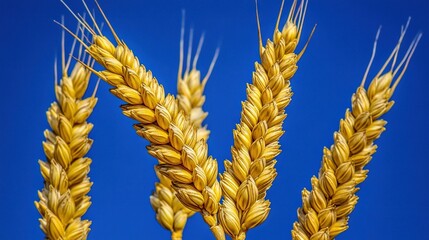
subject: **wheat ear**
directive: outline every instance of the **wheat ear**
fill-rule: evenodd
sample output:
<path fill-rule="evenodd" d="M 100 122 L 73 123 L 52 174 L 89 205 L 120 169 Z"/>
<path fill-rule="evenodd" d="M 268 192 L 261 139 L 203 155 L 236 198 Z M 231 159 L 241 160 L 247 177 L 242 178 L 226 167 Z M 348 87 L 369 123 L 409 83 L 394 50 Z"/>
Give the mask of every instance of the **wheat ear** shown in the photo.
<path fill-rule="evenodd" d="M 137 134 L 151 142 L 149 148 L 163 164 L 157 165 L 157 170 L 171 180 L 177 196 L 184 206 L 192 210 L 200 212 L 213 233 L 217 239 L 225 239 L 222 227 L 218 224 L 217 217 L 221 195 L 221 188 L 217 179 L 218 169 L 217 161 L 208 155 L 208 147 L 205 139 L 197 139 L 197 129 L 190 120 L 189 116 L 179 109 L 177 99 L 172 95 L 165 95 L 164 88 L 153 76 L 151 71 L 147 71 L 124 42 L 120 40 L 101 8 L 96 1 L 97 5 L 107 24 L 111 30 L 116 42 L 116 46 L 107 38 L 102 35 L 101 31 L 87 7 L 88 13 L 95 24 L 95 29 L 88 25 L 83 18 L 71 12 L 84 27 L 89 31 L 93 38 L 93 42 L 87 45 L 82 41 L 87 51 L 105 70 L 101 71 L 96 71 L 90 67 L 87 67 L 105 81 L 114 87 L 110 92 L 127 103 L 121 107 L 125 115 L 139 122 L 134 125 Z"/>
<path fill-rule="evenodd" d="M 40 169 L 44 180 L 44 188 L 38 192 L 40 200 L 34 204 L 42 216 L 40 220 L 40 226 L 47 239 L 68 239 L 73 240 L 86 239 L 90 229 L 91 221 L 81 219 L 91 204 L 90 197 L 86 195 L 90 190 L 92 183 L 87 175 L 90 170 L 91 159 L 85 156 L 93 143 L 87 136 L 94 126 L 86 121 L 96 104 L 97 100 L 93 95 L 87 98 L 82 98 L 87 90 L 91 72 L 80 63 L 76 63 L 70 75 L 68 73 L 70 65 L 70 57 L 66 62 L 64 47 L 64 33 L 63 31 L 62 47 L 62 77 L 59 84 L 55 81 L 56 102 L 52 103 L 47 112 L 47 117 L 51 130 L 45 130 L 44 135 L 46 139 L 43 143 L 43 147 L 46 157 L 46 161 L 39 160 Z M 83 60 L 85 56 L 81 58 L 82 48 L 80 48 L 78 57 Z M 92 61 L 88 58 L 87 62 L 90 66 Z"/>
<path fill-rule="evenodd" d="M 385 129 L 386 121 L 380 118 L 390 110 L 394 103 L 390 99 L 396 87 L 406 70 L 410 60 L 421 36 L 420 33 L 415 39 L 399 65 L 395 67 L 398 52 L 407 27 L 401 31 L 400 39 L 387 61 L 365 90 L 364 84 L 373 58 L 374 58 L 377 40 L 375 40 L 373 54 L 371 60 L 362 82 L 353 95 L 351 101 L 351 110 L 346 110 L 344 119 L 340 120 L 339 131 L 334 133 L 334 143 L 330 149 L 324 148 L 322 161 L 318 176 L 311 179 L 312 190 L 303 189 L 302 194 L 302 207 L 298 209 L 298 221 L 293 224 L 292 237 L 296 240 L 324 240 L 333 239 L 348 228 L 348 218 L 357 203 L 358 199 L 355 193 L 359 190 L 358 185 L 366 179 L 368 172 L 364 167 L 369 163 L 377 147 L 374 143 Z M 390 62 L 391 70 L 385 70 Z"/>
<path fill-rule="evenodd" d="M 291 101 L 292 91 L 290 85 L 290 80 L 297 70 L 297 63 L 306 47 L 298 55 L 295 51 L 300 38 L 304 20 L 307 1 L 303 1 L 297 8 L 297 1 L 293 2 L 288 18 L 282 30 L 278 29 L 284 2 L 283 0 L 280 10 L 272 41 L 268 40 L 266 46 L 263 48 L 260 34 L 259 19 L 257 14 L 261 63 L 256 62 L 253 74 L 253 83 L 247 85 L 247 100 L 242 103 L 241 120 L 233 134 L 234 138 L 234 144 L 231 149 L 232 155 L 232 161 L 224 160 L 225 171 L 221 176 L 221 185 L 223 192 L 224 200 L 219 213 L 219 219 L 226 233 L 234 239 L 245 239 L 247 231 L 262 223 L 268 217 L 270 202 L 265 199 L 267 191 L 271 186 L 277 174 L 275 167 L 276 162 L 275 158 L 280 152 L 279 138 L 283 135 L 282 123 L 286 117 L 285 109 Z"/>
<path fill-rule="evenodd" d="M 180 59 L 178 75 L 178 94 L 177 98 L 179 103 L 179 108 L 189 115 L 192 123 L 199 128 L 197 132 L 197 139 L 208 139 L 210 133 L 206 127 L 201 127 L 202 123 L 208 114 L 202 110 L 202 106 L 205 100 L 204 92 L 204 88 L 212 70 L 217 57 L 216 53 L 205 79 L 201 80 L 201 73 L 196 67 L 198 59 L 204 39 L 204 34 L 200 39 L 196 54 L 193 61 L 192 69 L 190 69 L 193 30 L 191 28 L 187 59 L 187 68 L 182 75 L 183 68 L 184 42 L 184 21 L 182 23 L 180 46 Z M 186 208 L 178 199 L 175 195 L 175 190 L 171 187 L 171 182 L 168 178 L 164 176 L 155 168 L 155 170 L 160 181 L 155 184 L 155 191 L 150 198 L 152 207 L 154 208 L 158 222 L 165 228 L 172 232 L 172 238 L 177 240 L 182 238 L 182 233 L 188 218 L 194 214 L 195 212 Z M 154 151 L 153 155 L 157 155 Z"/>

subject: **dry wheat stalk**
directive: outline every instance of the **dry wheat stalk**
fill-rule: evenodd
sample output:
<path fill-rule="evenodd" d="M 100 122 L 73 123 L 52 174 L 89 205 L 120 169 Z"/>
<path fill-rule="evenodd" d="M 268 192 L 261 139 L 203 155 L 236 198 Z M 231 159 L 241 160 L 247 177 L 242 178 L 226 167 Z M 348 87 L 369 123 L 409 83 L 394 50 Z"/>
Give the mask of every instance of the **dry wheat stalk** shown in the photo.
<path fill-rule="evenodd" d="M 97 100 L 93 95 L 87 98 L 83 98 L 87 89 L 91 72 L 80 63 L 76 63 L 70 75 L 68 73 L 70 65 L 70 57 L 66 63 L 64 47 L 64 33 L 63 31 L 62 47 L 62 77 L 59 85 L 55 82 L 55 90 L 57 102 L 52 103 L 47 112 L 47 117 L 51 130 L 45 130 L 44 134 L 46 141 L 42 142 L 47 161 L 39 160 L 40 168 L 44 181 L 44 188 L 38 192 L 40 200 L 34 203 L 42 216 L 40 220 L 40 227 L 43 231 L 47 239 L 60 239 L 77 240 L 86 239 L 90 229 L 91 221 L 81 219 L 91 204 L 90 197 L 86 195 L 90 190 L 92 183 L 87 175 L 90 170 L 91 159 L 85 157 L 93 142 L 87 136 L 94 126 L 86 121 L 96 104 Z M 79 49 L 79 58 L 81 58 L 82 48 Z M 91 61 L 88 57 L 88 64 L 91 65 Z"/>
<path fill-rule="evenodd" d="M 201 109 L 206 97 L 203 94 L 205 86 L 212 70 L 217 57 L 217 52 L 207 74 L 201 81 L 200 72 L 196 67 L 198 59 L 204 39 L 204 34 L 200 39 L 196 54 L 193 61 L 192 69 L 190 69 L 191 62 L 193 30 L 191 29 L 190 34 L 187 58 L 187 68 L 182 75 L 183 68 L 184 42 L 184 21 L 182 23 L 180 46 L 180 59 L 178 75 L 178 94 L 177 98 L 179 103 L 179 108 L 189 115 L 192 123 L 199 128 L 197 132 L 197 138 L 207 140 L 210 132 L 205 127 L 200 126 L 208 114 Z M 171 187 L 171 182 L 168 178 L 164 176 L 155 168 L 158 177 L 161 181 L 155 184 L 155 191 L 150 198 L 151 204 L 155 211 L 158 222 L 165 228 L 172 232 L 172 239 L 178 240 L 182 238 L 182 233 L 188 217 L 192 216 L 195 212 L 186 208 L 175 195 L 175 190 Z M 156 156 L 156 152 L 152 152 L 149 147 L 151 154 Z"/>
<path fill-rule="evenodd" d="M 275 167 L 276 160 L 274 159 L 280 152 L 279 138 L 283 135 L 282 123 L 286 117 L 285 109 L 291 101 L 292 91 L 290 85 L 290 80 L 297 70 L 297 63 L 306 47 L 297 55 L 295 51 L 300 38 L 304 20 L 307 1 L 302 1 L 298 8 L 297 1 L 293 2 L 288 18 L 282 30 L 278 29 L 284 1 L 283 0 L 273 36 L 273 42 L 269 40 L 264 48 L 262 44 L 258 17 L 258 26 L 261 64 L 256 61 L 253 76 L 253 83 L 247 85 L 247 100 L 242 103 L 241 121 L 234 133 L 234 144 L 231 149 L 232 155 L 232 161 L 224 160 L 225 171 L 221 176 L 221 185 L 223 192 L 224 200 L 219 213 L 219 219 L 226 233 L 234 239 L 245 239 L 247 231 L 262 223 L 268 217 L 270 202 L 265 199 L 267 191 L 271 186 L 277 174 Z"/>
<path fill-rule="evenodd" d="M 362 82 L 352 97 L 352 110 L 346 110 L 344 119 L 340 120 L 339 131 L 334 133 L 334 143 L 330 149 L 324 148 L 322 161 L 318 176 L 311 179 L 312 190 L 303 189 L 302 194 L 302 207 L 298 209 L 298 221 L 293 224 L 292 237 L 296 240 L 324 240 L 333 239 L 348 228 L 348 218 L 357 203 L 358 199 L 355 193 L 359 190 L 358 185 L 366 179 L 368 171 L 364 168 L 370 161 L 377 147 L 374 143 L 385 129 L 386 121 L 380 118 L 390 110 L 394 103 L 390 99 L 407 68 L 409 62 L 421 36 L 420 33 L 411 44 L 401 63 L 395 67 L 398 52 L 408 24 L 405 28 L 401 30 L 400 40 L 384 65 L 366 89 L 364 85 L 371 64 L 375 54 L 377 40 L 375 41 L 373 53 L 371 60 Z M 391 69 L 384 73 L 389 62 L 392 66 Z"/>
<path fill-rule="evenodd" d="M 217 215 L 221 193 L 220 185 L 217 179 L 218 169 L 217 161 L 208 155 L 208 147 L 205 139 L 197 139 L 197 129 L 190 120 L 189 116 L 179 109 L 177 99 L 169 94 L 165 96 L 164 88 L 153 76 L 151 71 L 147 71 L 124 42 L 120 40 L 97 2 L 98 7 L 105 20 L 112 32 L 116 42 L 116 46 L 107 38 L 103 35 L 94 18 L 84 2 L 90 16 L 94 23 L 94 29 L 81 17 L 70 11 L 83 26 L 89 31 L 93 38 L 93 42 L 88 45 L 81 41 L 87 52 L 105 69 L 101 71 L 96 71 L 88 65 L 88 68 L 105 81 L 114 87 L 110 92 L 127 103 L 121 106 L 123 114 L 139 122 L 134 127 L 138 135 L 148 140 L 151 144 L 149 148 L 163 164 L 157 166 L 158 171 L 172 180 L 172 186 L 177 191 L 176 195 L 183 204 L 191 210 L 201 212 L 204 219 L 217 239 L 225 239 L 222 227 L 218 224 Z"/>

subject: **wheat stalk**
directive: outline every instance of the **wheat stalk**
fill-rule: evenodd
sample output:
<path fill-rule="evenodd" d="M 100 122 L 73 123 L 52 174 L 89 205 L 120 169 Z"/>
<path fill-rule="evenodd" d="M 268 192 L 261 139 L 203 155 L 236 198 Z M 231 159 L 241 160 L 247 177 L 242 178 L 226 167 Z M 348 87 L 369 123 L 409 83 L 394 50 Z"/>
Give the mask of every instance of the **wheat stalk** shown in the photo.
<path fill-rule="evenodd" d="M 351 100 L 352 104 L 351 109 L 346 111 L 345 116 L 340 122 L 339 131 L 334 133 L 334 143 L 330 149 L 324 148 L 322 161 L 318 176 L 311 179 L 312 190 L 303 189 L 302 194 L 302 207 L 298 209 L 298 221 L 293 224 L 292 237 L 296 240 L 322 240 L 333 239 L 339 234 L 347 229 L 349 216 L 357 203 L 358 199 L 355 193 L 359 190 L 358 185 L 366 179 L 368 172 L 364 167 L 370 162 L 377 147 L 374 143 L 385 129 L 386 121 L 380 118 L 390 110 L 394 103 L 390 99 L 407 68 L 409 62 L 421 36 L 420 33 L 411 44 L 403 59 L 396 68 L 395 65 L 401 43 L 406 31 L 408 24 L 401 31 L 400 39 L 387 61 L 365 90 L 365 81 L 375 53 L 378 34 L 374 46 L 373 54 L 362 82 L 353 95 Z M 389 63 L 392 65 L 391 69 L 384 73 Z"/>
<path fill-rule="evenodd" d="M 87 175 L 90 169 L 91 159 L 85 156 L 92 145 L 92 140 L 87 137 L 94 126 L 86 121 L 96 104 L 97 100 L 93 95 L 87 98 L 83 98 L 87 89 L 91 72 L 79 63 L 75 64 L 70 75 L 68 73 L 71 59 L 65 60 L 64 37 L 63 31 L 62 46 L 62 77 L 59 85 L 55 80 L 56 102 L 52 103 L 47 112 L 47 117 L 51 130 L 45 130 L 44 135 L 46 139 L 43 143 L 43 147 L 47 161 L 39 160 L 40 170 L 44 180 L 44 188 L 38 194 L 40 200 L 34 204 L 42 216 L 40 220 L 40 226 L 47 239 L 67 239 L 71 240 L 86 239 L 90 229 L 91 221 L 81 219 L 91 204 L 90 197 L 86 195 L 90 190 L 92 183 Z M 82 48 L 79 48 L 79 58 L 81 58 Z M 88 57 L 87 63 L 91 65 L 91 61 Z"/>
<path fill-rule="evenodd" d="M 193 31 L 191 28 L 190 34 L 187 58 L 187 68 L 182 75 L 183 68 L 184 42 L 184 21 L 182 23 L 180 46 L 180 59 L 178 75 L 178 94 L 177 98 L 179 103 L 179 108 L 189 115 L 192 123 L 198 128 L 197 135 L 197 139 L 203 139 L 207 140 L 210 132 L 204 127 L 200 126 L 208 114 L 202 110 L 202 106 L 205 100 L 205 96 L 203 94 L 205 86 L 212 70 L 218 54 L 216 53 L 208 72 L 202 81 L 201 78 L 201 73 L 196 67 L 197 63 L 204 39 L 204 34 L 200 39 L 196 54 L 193 61 L 192 68 L 190 70 L 191 62 L 191 58 Z M 151 204 L 156 213 L 156 218 L 161 225 L 172 232 L 172 239 L 178 240 L 182 238 L 182 233 L 188 218 L 194 214 L 195 212 L 186 208 L 175 195 L 175 191 L 171 185 L 171 181 L 160 173 L 156 167 L 155 170 L 161 182 L 155 183 L 155 191 L 150 198 Z M 153 151 L 149 148 L 149 153 L 157 158 L 157 151 Z"/>
<path fill-rule="evenodd" d="M 208 147 L 205 139 L 197 139 L 197 129 L 190 120 L 189 116 L 179 109 L 177 99 L 172 95 L 165 95 L 164 88 L 138 60 L 124 42 L 120 40 L 98 3 L 97 5 L 106 22 L 111 30 L 116 42 L 116 46 L 103 35 L 93 16 L 84 2 L 83 2 L 94 24 L 94 29 L 81 17 L 70 11 L 81 24 L 89 31 L 93 38 L 93 42 L 88 45 L 81 41 L 87 52 L 106 70 L 96 71 L 88 65 L 89 69 L 102 79 L 114 87 L 110 92 L 127 103 L 121 106 L 123 114 L 139 122 L 133 126 L 138 134 L 149 141 L 151 151 L 159 152 L 158 159 L 164 164 L 158 164 L 157 171 L 169 178 L 179 200 L 189 209 L 200 212 L 213 233 L 217 239 L 225 239 L 222 227 L 218 224 L 217 215 L 221 193 L 220 185 L 217 179 L 218 169 L 217 161 L 208 155 Z M 74 34 L 63 26 L 69 33 Z"/>
<path fill-rule="evenodd" d="M 284 2 L 283 0 L 280 10 L 273 37 L 273 42 L 268 40 L 264 49 L 260 35 L 259 18 L 257 16 L 259 37 L 261 63 L 255 63 L 255 71 L 253 75 L 253 83 L 247 85 L 247 100 L 242 103 L 241 121 L 234 133 L 234 144 L 232 148 L 232 161 L 224 160 L 225 171 L 221 176 L 221 186 L 225 197 L 219 213 L 219 219 L 226 232 L 234 239 L 245 239 L 247 231 L 262 223 L 268 217 L 270 202 L 265 199 L 267 191 L 271 186 L 277 174 L 275 167 L 276 162 L 275 158 L 280 152 L 279 138 L 283 135 L 282 123 L 286 117 L 285 109 L 291 101 L 292 93 L 290 85 L 290 80 L 297 70 L 297 62 L 305 51 L 305 47 L 299 54 L 294 53 L 299 42 L 304 21 L 307 2 L 303 0 L 297 9 L 297 1 L 293 2 L 288 18 L 282 30 L 278 29 Z"/>

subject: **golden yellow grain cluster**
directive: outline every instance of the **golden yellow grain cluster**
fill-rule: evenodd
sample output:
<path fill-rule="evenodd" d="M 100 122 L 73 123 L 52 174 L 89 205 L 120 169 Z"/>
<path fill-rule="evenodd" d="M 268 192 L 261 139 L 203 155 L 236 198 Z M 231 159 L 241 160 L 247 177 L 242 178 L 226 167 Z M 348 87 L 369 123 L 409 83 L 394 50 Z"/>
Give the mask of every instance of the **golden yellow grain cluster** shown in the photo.
<path fill-rule="evenodd" d="M 152 206 L 156 213 L 156 218 L 159 223 L 166 229 L 171 231 L 171 238 L 174 240 L 178 240 L 182 239 L 182 234 L 188 218 L 194 214 L 195 212 L 185 207 L 179 200 L 175 195 L 175 191 L 171 186 L 171 181 L 157 171 L 156 172 L 160 182 L 155 183 L 155 189 L 154 193 L 150 197 L 150 201 Z"/>
<path fill-rule="evenodd" d="M 86 23 L 84 19 L 79 16 L 74 15 L 93 37 L 93 42 L 87 45 L 82 41 L 91 57 L 105 69 L 98 72 L 89 67 L 96 75 L 114 87 L 110 92 L 127 103 L 121 106 L 123 114 L 139 122 L 134 127 L 138 135 L 150 141 L 149 149 L 160 162 L 156 167 L 158 172 L 170 179 L 177 196 L 184 206 L 191 210 L 200 212 L 217 239 L 225 239 L 222 227 L 218 224 L 217 215 L 220 200 L 222 195 L 220 185 L 217 179 L 218 169 L 217 161 L 208 155 L 208 147 L 205 139 L 197 139 L 198 130 L 188 115 L 179 106 L 177 99 L 171 94 L 165 95 L 164 88 L 151 73 L 142 65 L 125 43 L 121 41 L 99 6 L 100 11 L 104 17 L 112 32 L 116 41 L 115 45 L 107 38 L 103 36 L 100 29 L 94 20 L 94 29 Z M 90 17 L 94 19 L 88 10 Z"/>
<path fill-rule="evenodd" d="M 148 153 L 159 160 L 155 170 L 159 180 L 150 199 L 159 223 L 172 232 L 171 239 L 180 240 L 188 218 L 195 212 L 200 212 L 217 240 L 225 240 L 225 233 L 235 240 L 244 240 L 248 230 L 264 222 L 270 212 L 270 202 L 267 198 L 267 192 L 277 175 L 275 158 L 281 153 L 279 141 L 284 132 L 283 123 L 287 116 L 285 110 L 291 101 L 292 93 L 290 81 L 297 70 L 297 64 L 306 49 L 308 41 L 298 53 L 297 46 L 300 40 L 308 1 L 304 0 L 299 4 L 294 0 L 285 24 L 279 29 L 283 0 L 272 39 L 263 46 L 257 9 L 260 63 L 256 62 L 251 84 L 246 85 L 247 99 L 243 102 L 240 122 L 233 131 L 234 143 L 231 149 L 232 159 L 224 161 L 225 169 L 218 182 L 218 162 L 208 155 L 207 141 L 210 131 L 201 125 L 208 114 L 201 108 L 205 102 L 204 89 L 217 57 L 217 51 L 207 74 L 203 79 L 196 67 L 203 40 L 198 45 L 197 52 L 192 62 L 192 32 L 184 72 L 184 24 L 181 33 L 177 98 L 164 92 L 164 88 L 117 35 L 96 0 L 95 2 L 114 36 L 114 43 L 105 37 L 84 1 L 83 2 L 95 27 L 90 26 L 85 19 L 69 10 L 92 37 L 91 42 L 81 39 L 71 32 L 102 69 L 97 71 L 89 64 L 76 65 L 80 70 L 84 66 L 112 86 L 111 93 L 125 102 L 121 107 L 123 114 L 139 122 L 133 126 L 138 134 L 149 141 Z M 405 71 L 421 36 L 415 39 L 402 60 L 396 64 L 401 43 L 408 25 L 402 29 L 399 42 L 384 65 L 365 90 L 365 83 L 375 52 L 377 40 L 375 41 L 373 55 L 362 82 L 353 96 L 351 110 L 346 111 L 345 118 L 340 121 L 340 130 L 334 134 L 334 143 L 330 149 L 325 148 L 321 167 L 318 176 L 311 179 L 312 189 L 302 191 L 302 207 L 298 209 L 298 221 L 293 224 L 292 238 L 299 240 L 332 239 L 348 228 L 348 218 L 357 203 L 357 185 L 364 181 L 369 171 L 364 169 L 377 149 L 374 142 L 385 129 L 386 122 L 380 118 L 394 105 L 390 99 Z M 78 107 L 72 107 L 62 95 L 71 89 L 65 74 L 61 86 L 64 90 L 57 90 L 59 105 L 52 106 L 47 116 L 54 132 L 47 132 L 45 147 L 48 163 L 41 162 L 41 169 L 47 185 L 40 195 L 41 201 L 36 204 L 43 217 L 41 221 L 42 229 L 54 239 L 62 239 L 68 228 L 63 221 L 71 221 L 69 207 L 65 210 L 60 210 L 64 204 L 51 205 L 59 199 L 70 199 L 79 193 L 77 206 L 89 207 L 89 197 L 84 197 L 91 184 L 85 174 L 89 171 L 89 159 L 75 167 L 81 172 L 78 190 L 64 188 L 63 179 L 73 165 L 73 141 L 75 134 L 70 133 L 62 118 L 73 124 L 83 125 L 83 121 L 70 120 L 70 112 L 77 111 Z M 80 226 L 82 236 L 86 236 L 90 223 L 83 221 Z M 92 126 L 85 123 L 86 128 L 78 128 L 77 133 L 88 134 Z M 85 112 L 96 103 L 92 97 L 93 102 L 88 102 Z M 89 150 L 90 141 L 85 139 L 86 145 Z M 72 144 L 67 152 L 67 143 Z M 390 63 L 390 70 L 386 70 Z"/>
<path fill-rule="evenodd" d="M 376 151 L 377 147 L 374 143 L 385 129 L 386 121 L 380 118 L 393 107 L 394 102 L 390 100 L 395 89 L 402 77 L 421 36 L 421 34 L 414 40 L 402 61 L 395 69 L 395 65 L 399 49 L 407 27 L 402 32 L 399 42 L 384 65 L 366 89 L 364 87 L 369 68 L 365 74 L 362 84 L 358 87 L 351 100 L 351 110 L 346 109 L 345 118 L 340 120 L 339 131 L 334 133 L 334 143 L 330 149 L 324 148 L 322 161 L 318 176 L 311 179 L 312 190 L 303 189 L 302 194 L 302 207 L 298 209 L 298 221 L 293 224 L 292 237 L 296 240 L 324 240 L 333 239 L 348 228 L 348 219 L 358 200 L 356 192 L 360 189 L 356 186 L 366 179 L 368 172 L 364 167 L 371 161 L 373 155 Z M 391 69 L 384 73 L 388 63 L 392 65 Z M 373 57 L 370 62 L 370 66 L 375 53 L 376 42 L 375 40 Z M 401 66 L 403 70 L 399 73 Z"/>
<path fill-rule="evenodd" d="M 158 159 L 160 164 L 156 168 L 157 173 L 169 178 L 180 202 L 192 211 L 200 211 L 217 239 L 224 239 L 223 229 L 235 239 L 244 239 L 247 230 L 256 226 L 264 221 L 269 212 L 269 202 L 265 200 L 266 192 L 271 185 L 276 174 L 274 158 L 280 153 L 278 140 L 283 133 L 282 124 L 286 116 L 284 109 L 289 103 L 292 94 L 289 81 L 297 69 L 296 64 L 306 47 L 299 54 L 293 53 L 299 41 L 304 20 L 306 3 L 302 2 L 300 6 L 294 1 L 287 21 L 282 30 L 278 29 L 280 19 L 279 15 L 273 38 L 264 48 L 260 39 L 261 64 L 256 63 L 253 84 L 248 85 L 248 100 L 243 103 L 242 121 L 234 133 L 233 162 L 225 161 L 226 171 L 222 176 L 225 198 L 219 215 L 222 225 L 220 226 L 217 219 L 222 191 L 217 178 L 217 161 L 207 156 L 206 138 L 208 131 L 200 126 L 206 115 L 200 108 L 204 101 L 202 94 L 207 78 L 197 85 L 198 74 L 197 70 L 185 71 L 185 78 L 181 79 L 181 70 L 179 74 L 179 94 L 178 101 L 171 95 L 165 96 L 164 89 L 151 74 L 138 60 L 124 42 L 120 40 L 106 18 L 105 19 L 112 31 L 116 41 L 116 46 L 103 36 L 96 23 L 93 29 L 81 18 L 76 17 L 92 35 L 94 41 L 86 46 L 87 52 L 106 70 L 98 71 L 92 70 L 102 79 L 115 87 L 110 92 L 129 104 L 122 105 L 123 114 L 139 121 L 135 126 L 138 134 L 150 141 L 149 153 Z M 163 226 L 174 232 L 174 214 L 167 216 L 162 210 L 162 215 L 157 215 Z M 159 210 L 158 198 L 152 197 L 152 205 Z M 156 189 L 169 189 L 162 187 L 160 183 Z"/>
<path fill-rule="evenodd" d="M 292 93 L 290 85 L 290 80 L 297 70 L 297 63 L 304 50 L 300 53 L 294 53 L 300 38 L 305 14 L 306 2 L 302 1 L 298 8 L 295 0 L 282 30 L 278 29 L 283 3 L 279 15 L 272 41 L 268 40 L 266 46 L 262 48 L 262 41 L 260 36 L 260 51 L 261 63 L 256 62 L 252 84 L 247 84 L 247 100 L 242 103 L 241 121 L 233 132 L 234 142 L 232 149 L 232 161 L 224 161 L 225 171 L 221 176 L 221 185 L 223 192 L 224 200 L 218 216 L 226 233 L 234 239 L 245 239 L 247 231 L 262 223 L 268 216 L 270 203 L 266 198 L 266 192 L 271 186 L 277 174 L 275 166 L 276 162 L 275 157 L 281 152 L 280 148 L 279 139 L 284 133 L 282 125 L 286 117 L 285 109 L 291 101 Z"/>
<path fill-rule="evenodd" d="M 63 48 L 62 61 L 62 75 L 60 83 L 55 83 L 56 102 L 52 103 L 47 112 L 47 118 L 51 129 L 45 130 L 44 135 L 46 139 L 43 143 L 43 147 L 46 157 L 46 161 L 39 160 L 40 170 L 44 179 L 44 188 L 38 193 L 40 200 L 35 204 L 42 217 L 39 221 L 42 229 L 47 239 L 57 240 L 61 239 L 76 240 L 86 239 L 90 229 L 91 221 L 81 219 L 91 204 L 90 197 L 87 195 L 92 185 L 88 175 L 92 160 L 86 156 L 92 144 L 92 140 L 87 136 L 94 126 L 86 121 L 96 104 L 97 100 L 94 96 L 83 98 L 88 86 L 91 72 L 79 63 L 75 64 L 71 73 L 69 75 L 70 57 L 66 62 Z M 81 58 L 81 47 L 78 56 L 83 61 L 85 57 Z M 91 65 L 91 60 L 87 59 L 88 64 Z M 64 45 L 64 34 L 63 36 L 63 47 Z"/>
<path fill-rule="evenodd" d="M 192 46 L 193 31 L 191 28 L 185 72 L 182 75 L 184 62 L 184 26 L 182 26 L 180 45 L 180 59 L 178 75 L 178 94 L 177 98 L 179 103 L 179 108 L 189 115 L 191 121 L 198 129 L 197 134 L 197 138 L 207 140 L 210 132 L 206 127 L 201 126 L 208 113 L 202 110 L 202 106 L 205 102 L 204 89 L 214 65 L 217 57 L 217 51 L 208 72 L 206 76 L 201 81 L 201 73 L 196 67 L 198 59 L 204 39 L 203 35 L 200 39 L 196 53 L 194 57 L 191 70 L 190 68 L 191 64 Z M 178 199 L 175 195 L 175 191 L 171 185 L 171 181 L 160 173 L 156 167 L 155 170 L 161 182 L 155 183 L 155 191 L 150 198 L 152 206 L 157 214 L 156 218 L 161 225 L 172 232 L 172 238 L 177 240 L 182 238 L 182 233 L 188 217 L 193 215 L 194 211 L 187 209 Z M 157 152 L 153 151 L 149 146 L 148 150 L 150 154 L 156 157 Z"/>

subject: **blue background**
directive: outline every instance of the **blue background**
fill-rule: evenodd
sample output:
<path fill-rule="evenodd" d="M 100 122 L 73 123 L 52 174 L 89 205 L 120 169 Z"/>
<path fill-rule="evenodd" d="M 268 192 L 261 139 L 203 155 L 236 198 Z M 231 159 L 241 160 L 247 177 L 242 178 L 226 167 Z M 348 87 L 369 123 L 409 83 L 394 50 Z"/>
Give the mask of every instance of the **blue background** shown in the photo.
<path fill-rule="evenodd" d="M 379 149 L 369 167 L 369 177 L 361 186 L 359 203 L 351 216 L 350 228 L 336 239 L 427 239 L 429 206 L 428 179 L 429 166 L 428 151 L 429 126 L 427 122 L 429 69 L 427 61 L 429 54 L 429 3 L 425 0 L 372 0 L 352 1 L 327 0 L 310 2 L 303 35 L 307 37 L 313 25 L 319 25 L 307 52 L 299 63 L 299 69 L 292 82 L 294 94 L 285 125 L 286 133 L 281 140 L 283 152 L 278 158 L 278 176 L 267 197 L 272 201 L 272 211 L 264 224 L 249 232 L 248 239 L 290 239 L 290 229 L 296 218 L 296 210 L 301 204 L 300 193 L 303 187 L 310 187 L 310 177 L 319 170 L 323 147 L 332 145 L 332 135 L 350 102 L 351 95 L 359 84 L 369 59 L 375 34 L 379 25 L 383 25 L 377 55 L 371 73 L 376 73 L 396 43 L 401 25 L 411 16 L 412 21 L 404 46 L 420 31 L 425 33 L 406 74 L 393 98 L 397 103 L 385 117 L 389 122 L 387 130 L 377 142 Z M 0 1 L 0 16 L 2 57 L 0 59 L 2 92 L 0 96 L 1 109 L 0 170 L 0 239 L 42 239 L 43 235 L 38 226 L 39 215 L 33 203 L 37 198 L 37 191 L 43 186 L 37 160 L 44 157 L 42 149 L 43 132 L 48 126 L 45 115 L 47 108 L 54 99 L 53 84 L 53 59 L 60 54 L 60 28 L 51 21 L 65 15 L 67 25 L 74 29 L 75 23 L 59 1 L 46 0 L 34 1 Z M 204 109 L 210 113 L 206 122 L 212 132 L 209 139 L 210 153 L 220 161 L 230 157 L 232 130 L 239 119 L 241 107 L 240 102 L 245 99 L 245 83 L 250 82 L 254 61 L 259 60 L 253 0 L 239 1 L 215 0 L 193 1 L 166 1 L 112 0 L 100 2 L 119 34 L 147 67 L 152 70 L 168 92 L 176 92 L 176 74 L 178 63 L 181 9 L 186 9 L 187 27 L 194 25 L 196 36 L 206 31 L 206 40 L 200 60 L 199 68 L 206 72 L 216 46 L 221 46 L 220 57 L 206 90 L 207 100 Z M 108 92 L 109 85 L 102 83 L 98 92 L 99 102 L 90 120 L 96 125 L 90 136 L 95 140 L 90 155 L 93 159 L 90 175 L 94 185 L 90 193 L 93 203 L 85 217 L 93 221 L 89 239 L 169 239 L 169 232 L 161 228 L 156 221 L 149 200 L 155 178 L 153 167 L 156 161 L 148 156 L 145 149 L 146 141 L 137 136 L 131 126 L 133 122 L 123 116 L 118 106 L 122 103 Z M 281 0 L 259 2 L 263 39 L 271 37 Z M 184 235 L 186 239 L 212 239 L 212 235 L 198 214 L 188 221 Z M 81 13 L 83 9 L 81 2 L 69 0 L 71 7 Z M 286 1 L 286 11 L 292 2 Z"/>

